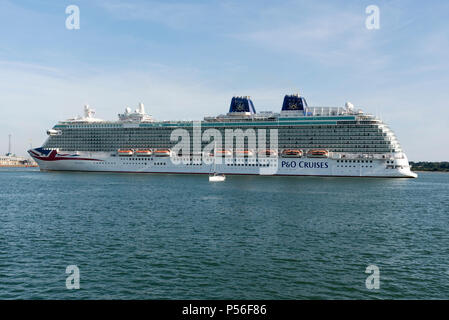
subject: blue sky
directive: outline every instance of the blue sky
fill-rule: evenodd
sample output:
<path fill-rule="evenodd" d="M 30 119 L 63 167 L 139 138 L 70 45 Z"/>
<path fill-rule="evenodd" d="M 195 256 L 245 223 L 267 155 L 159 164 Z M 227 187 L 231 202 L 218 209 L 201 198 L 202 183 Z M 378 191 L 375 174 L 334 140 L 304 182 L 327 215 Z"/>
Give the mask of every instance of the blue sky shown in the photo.
<path fill-rule="evenodd" d="M 449 2 L 443 1 L 172 1 L 120 1 L 116 0 L 66 1 L 0 1 L 0 153 L 7 152 L 7 134 L 13 133 L 14 152 L 24 155 L 31 138 L 33 146 L 41 145 L 46 137 L 45 131 L 56 122 L 82 113 L 82 106 L 87 103 L 96 109 L 98 118 L 113 120 L 127 106 L 135 108 L 140 101 L 156 119 L 195 119 L 226 112 L 232 95 L 251 95 L 257 111 L 280 110 L 284 94 L 298 92 L 304 95 L 311 106 L 342 106 L 347 100 L 384 119 L 397 135 L 410 160 L 449 161 L 448 130 L 449 110 Z M 380 30 L 368 30 L 365 26 L 365 7 L 373 4 L 380 8 Z M 72 3 L 80 7 L 80 30 L 67 30 L 65 8 Z"/>

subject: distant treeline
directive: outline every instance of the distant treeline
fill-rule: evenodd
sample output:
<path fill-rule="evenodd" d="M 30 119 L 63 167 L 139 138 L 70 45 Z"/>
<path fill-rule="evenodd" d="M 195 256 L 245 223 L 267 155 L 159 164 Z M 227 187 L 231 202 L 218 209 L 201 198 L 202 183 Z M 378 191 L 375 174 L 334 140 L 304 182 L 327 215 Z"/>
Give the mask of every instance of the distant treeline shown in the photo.
<path fill-rule="evenodd" d="M 440 171 L 449 172 L 449 162 L 413 162 L 411 161 L 409 162 L 411 166 L 413 171 Z"/>

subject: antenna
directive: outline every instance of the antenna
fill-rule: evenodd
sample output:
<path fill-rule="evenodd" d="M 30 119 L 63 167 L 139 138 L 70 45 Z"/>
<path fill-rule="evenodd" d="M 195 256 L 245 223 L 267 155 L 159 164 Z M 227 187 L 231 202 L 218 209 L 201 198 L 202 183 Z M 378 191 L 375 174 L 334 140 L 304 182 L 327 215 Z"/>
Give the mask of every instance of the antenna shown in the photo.
<path fill-rule="evenodd" d="M 8 154 L 11 154 L 11 134 L 8 135 L 9 139 L 8 152 Z"/>

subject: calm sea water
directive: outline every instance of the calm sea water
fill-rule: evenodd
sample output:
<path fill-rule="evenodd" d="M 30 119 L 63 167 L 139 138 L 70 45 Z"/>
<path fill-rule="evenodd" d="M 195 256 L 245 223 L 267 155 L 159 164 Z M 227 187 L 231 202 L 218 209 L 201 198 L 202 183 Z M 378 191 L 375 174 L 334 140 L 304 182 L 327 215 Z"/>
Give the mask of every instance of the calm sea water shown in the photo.
<path fill-rule="evenodd" d="M 421 173 L 418 179 L 375 179 L 283 177 L 245 177 L 229 176 L 226 182 L 211 184 L 205 176 L 77 173 L 46 173 L 33 169 L 1 169 L 0 174 L 0 299 L 301 299 L 394 299 L 449 298 L 449 173 Z M 369 290 L 365 287 L 366 267 L 372 263 L 380 268 L 380 290 Z M 77 265 L 80 270 L 80 290 L 66 290 L 67 265 Z"/>

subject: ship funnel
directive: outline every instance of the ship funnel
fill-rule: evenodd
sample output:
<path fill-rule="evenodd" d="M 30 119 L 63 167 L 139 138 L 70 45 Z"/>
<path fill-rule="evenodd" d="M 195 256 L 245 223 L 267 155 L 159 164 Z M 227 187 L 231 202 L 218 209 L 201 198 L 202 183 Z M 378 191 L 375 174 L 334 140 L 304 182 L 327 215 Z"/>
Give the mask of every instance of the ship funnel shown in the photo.
<path fill-rule="evenodd" d="M 298 94 L 294 94 L 290 95 L 285 95 L 282 107 L 282 111 L 304 111 L 307 106 L 307 103 L 303 97 L 302 97 Z"/>
<path fill-rule="evenodd" d="M 345 104 L 345 108 L 349 111 L 352 111 L 354 109 L 354 105 L 350 102 L 346 102 Z"/>
<path fill-rule="evenodd" d="M 237 96 L 232 98 L 230 106 L 229 113 L 237 112 L 241 113 L 242 112 L 246 113 L 255 114 L 256 112 L 254 105 L 252 101 L 249 96 Z"/>

